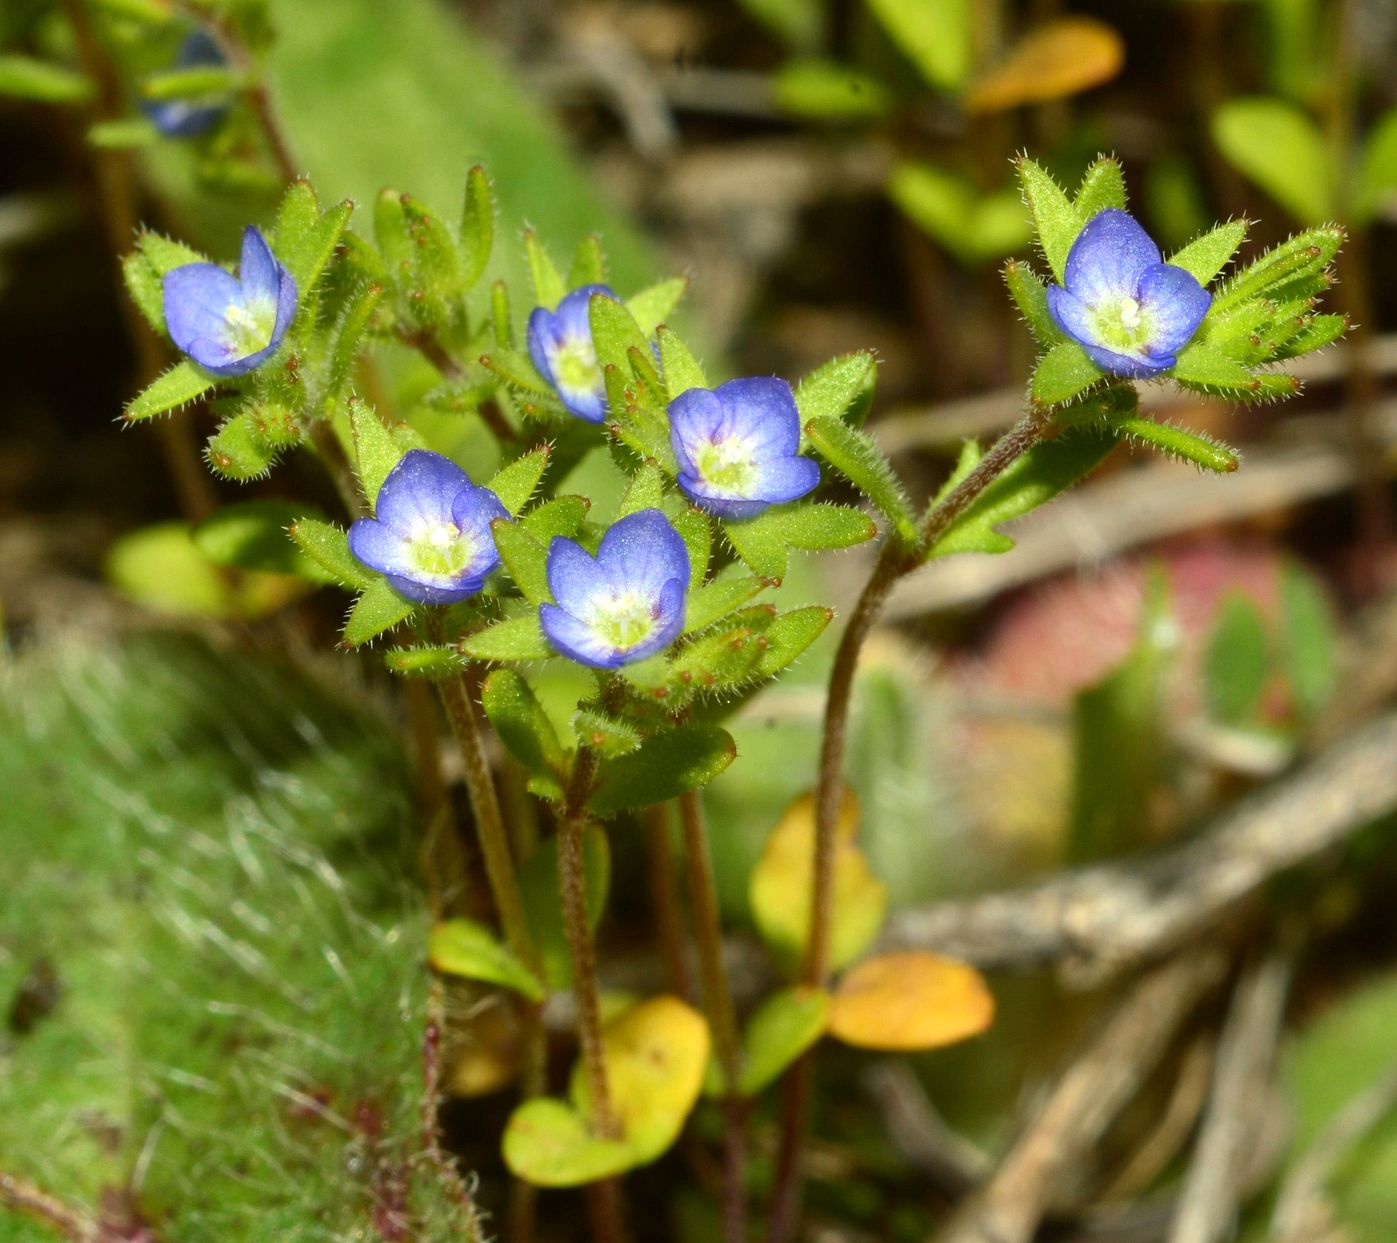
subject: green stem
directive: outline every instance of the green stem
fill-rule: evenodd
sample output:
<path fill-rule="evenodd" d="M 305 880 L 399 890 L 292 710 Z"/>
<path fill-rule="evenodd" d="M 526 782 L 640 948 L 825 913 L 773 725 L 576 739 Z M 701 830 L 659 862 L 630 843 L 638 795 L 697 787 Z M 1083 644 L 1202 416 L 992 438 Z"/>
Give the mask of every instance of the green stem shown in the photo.
<path fill-rule="evenodd" d="M 745 1243 L 745 1116 L 738 1090 L 741 1067 L 741 1044 L 723 954 L 723 937 L 711 855 L 699 791 L 693 789 L 680 796 L 679 802 L 704 1004 L 712 1022 L 717 1056 L 724 1080 L 724 1183 L 723 1214 L 725 1243 Z"/>

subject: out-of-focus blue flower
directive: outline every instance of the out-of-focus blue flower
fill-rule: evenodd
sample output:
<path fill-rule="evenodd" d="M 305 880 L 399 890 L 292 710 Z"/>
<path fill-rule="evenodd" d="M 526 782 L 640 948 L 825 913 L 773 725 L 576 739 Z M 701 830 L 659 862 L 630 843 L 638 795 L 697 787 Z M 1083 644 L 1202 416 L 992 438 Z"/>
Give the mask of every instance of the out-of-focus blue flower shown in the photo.
<path fill-rule="evenodd" d="M 573 540 L 554 536 L 547 554 L 547 579 L 556 604 L 542 603 L 539 617 L 544 635 L 561 654 L 590 667 L 613 668 L 645 658 L 671 644 L 682 631 L 691 568 L 685 543 L 665 516 L 657 509 L 646 509 L 621 519 L 604 534 L 595 559 Z"/>
<path fill-rule="evenodd" d="M 528 346 L 535 367 L 554 388 L 566 409 L 575 416 L 591 422 L 601 422 L 606 409 L 605 384 L 591 334 L 589 312 L 591 297 L 599 294 L 616 300 L 614 292 L 605 285 L 593 284 L 576 288 L 563 298 L 554 312 L 542 307 L 534 308 L 528 323 Z"/>
<path fill-rule="evenodd" d="M 1111 207 L 1094 215 L 1073 243 L 1065 267 L 1065 286 L 1051 285 L 1047 291 L 1048 309 L 1058 328 L 1081 345 L 1097 367 L 1117 375 L 1143 379 L 1176 365 L 1176 352 L 1191 339 L 1210 307 L 1211 296 L 1190 272 L 1162 261 L 1161 252 L 1143 228 L 1128 213 Z"/>
<path fill-rule="evenodd" d="M 773 504 L 793 500 L 813 490 L 821 476 L 816 462 L 797 454 L 800 438 L 799 414 L 789 383 L 777 378 L 761 377 L 732 380 L 713 390 L 694 388 L 683 392 L 669 404 L 671 442 L 679 468 L 677 483 L 698 506 L 725 519 L 743 519 L 755 516 Z"/>
<path fill-rule="evenodd" d="M 393 588 L 406 598 L 429 604 L 451 604 L 477 593 L 499 562 L 490 523 L 509 515 L 493 491 L 473 483 L 465 472 L 448 458 L 431 451 L 416 449 L 409 451 L 387 476 L 375 501 L 375 518 L 355 520 L 348 533 L 349 549 L 360 562 L 385 575 Z"/>
<path fill-rule="evenodd" d="M 238 278 L 212 263 L 187 264 L 167 272 L 162 283 L 165 324 L 175 345 L 206 370 L 222 376 L 239 376 L 258 366 L 279 347 L 294 316 L 297 304 L 297 288 L 293 277 L 277 259 L 258 229 L 250 225 L 244 232 Z"/>
<path fill-rule="evenodd" d="M 163 135 L 175 138 L 195 137 L 208 131 L 227 114 L 230 105 L 219 101 L 178 99 L 143 100 L 139 102 L 143 112 Z M 202 29 L 195 29 L 183 40 L 172 67 L 176 70 L 225 66 L 227 61 L 220 46 L 210 33 Z"/>

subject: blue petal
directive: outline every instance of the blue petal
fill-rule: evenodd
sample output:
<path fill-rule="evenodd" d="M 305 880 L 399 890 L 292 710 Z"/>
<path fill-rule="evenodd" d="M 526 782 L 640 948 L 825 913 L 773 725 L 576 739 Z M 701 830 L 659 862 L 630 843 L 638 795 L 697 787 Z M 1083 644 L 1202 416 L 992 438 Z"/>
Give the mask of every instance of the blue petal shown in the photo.
<path fill-rule="evenodd" d="M 409 451 L 388 474 L 375 500 L 375 513 L 380 522 L 406 535 L 410 535 L 425 524 L 454 523 L 454 503 L 462 492 L 474 486 L 465 472 L 447 457 L 427 450 L 415 449 Z"/>
<path fill-rule="evenodd" d="M 370 518 L 362 518 L 355 521 L 348 530 L 348 544 L 351 552 L 356 559 L 373 570 L 386 574 L 407 568 L 407 545 L 403 537 L 381 522 Z"/>
<path fill-rule="evenodd" d="M 699 473 L 694 456 L 702 445 L 712 442 L 721 433 L 725 415 L 724 407 L 714 392 L 708 389 L 692 388 L 679 395 L 668 406 L 671 444 L 681 472 L 696 477 Z"/>
<path fill-rule="evenodd" d="M 592 297 L 599 294 L 618 301 L 613 290 L 603 284 L 590 284 L 573 289 L 559 303 L 554 314 L 559 337 L 566 337 L 591 339 L 590 306 Z"/>
<path fill-rule="evenodd" d="M 170 137 L 192 137 L 207 131 L 228 112 L 227 104 L 196 103 L 182 99 L 167 100 L 141 100 L 140 105 L 143 112 L 162 133 Z M 174 62 L 174 68 L 191 68 L 203 66 L 220 66 L 227 63 L 219 43 L 205 30 L 196 28 L 184 39 Z"/>
<path fill-rule="evenodd" d="M 425 583 L 415 579 L 389 573 L 385 575 L 388 582 L 398 593 L 406 598 L 420 603 L 444 605 L 460 602 L 478 593 L 483 585 L 483 575 L 458 580 L 448 587 Z"/>
<path fill-rule="evenodd" d="M 1161 264 L 1145 272 L 1140 284 L 1138 294 L 1142 309 L 1156 328 L 1148 347 L 1152 355 L 1172 354 L 1191 339 L 1206 315 L 1211 303 L 1211 296 L 1190 272 L 1173 265 Z"/>
<path fill-rule="evenodd" d="M 555 314 L 542 307 L 533 310 L 529 318 L 527 330 L 527 342 L 531 359 L 542 377 L 551 385 L 556 385 L 551 361 L 561 337 Z"/>
<path fill-rule="evenodd" d="M 799 414 L 789 382 L 775 377 L 748 377 L 725 382 L 714 391 L 726 414 L 725 435 L 740 436 L 752 442 L 757 458 L 792 455 L 798 450 L 800 437 Z"/>
<path fill-rule="evenodd" d="M 1069 253 L 1065 268 L 1065 287 L 1076 297 L 1093 308 L 1108 300 L 1136 296 L 1140 280 L 1147 270 L 1161 263 L 1160 250 L 1141 226 L 1126 212 L 1110 207 L 1094 215 L 1076 239 Z"/>
<path fill-rule="evenodd" d="M 1130 378 L 1147 378 L 1175 365 L 1177 359 L 1172 355 L 1158 356 L 1143 352 L 1138 355 L 1126 355 L 1098 346 L 1083 342 L 1083 348 L 1093 363 L 1105 371 L 1115 375 Z"/>
<path fill-rule="evenodd" d="M 609 591 L 608 579 L 596 560 L 575 541 L 561 536 L 554 536 L 550 542 L 546 562 L 546 574 L 550 590 L 556 602 L 563 608 L 581 616 L 589 615 L 592 601 L 597 595 Z"/>
<path fill-rule="evenodd" d="M 770 507 L 770 501 L 737 497 L 729 491 L 714 488 L 704 480 L 693 475 L 681 472 L 677 477 L 677 482 L 684 493 L 701 509 L 715 516 L 730 520 L 744 520 L 758 515 Z"/>
<path fill-rule="evenodd" d="M 1124 354 L 1097 344 L 1090 310 L 1085 304 L 1058 286 L 1048 286 L 1047 297 L 1049 312 L 1057 326 L 1068 336 L 1082 346 L 1093 363 L 1108 373 L 1129 378 L 1146 378 L 1174 365 L 1175 359 L 1171 356 L 1165 358 L 1157 357 L 1152 350 L 1142 349 L 1137 353 Z"/>
<path fill-rule="evenodd" d="M 756 498 L 774 503 L 782 503 L 797 499 L 813 490 L 821 480 L 819 466 L 811 459 L 799 456 L 791 456 L 776 459 L 759 465 L 756 486 L 753 494 Z"/>
<path fill-rule="evenodd" d="M 1050 316 L 1059 329 L 1069 337 L 1085 346 L 1093 344 L 1096 336 L 1096 330 L 1091 309 L 1082 301 L 1060 286 L 1050 285 L 1046 292 L 1047 304 Z"/>
<path fill-rule="evenodd" d="M 603 419 L 606 409 L 606 398 L 604 389 L 588 389 L 571 386 L 555 385 L 556 390 L 565 408 L 575 416 L 592 423 L 600 423 Z"/>
<path fill-rule="evenodd" d="M 260 231 L 254 226 L 247 226 L 243 235 L 238 275 L 244 302 L 263 302 L 270 305 L 278 303 L 280 295 L 280 274 L 283 270 Z"/>
<path fill-rule="evenodd" d="M 584 665 L 602 668 L 614 668 L 626 662 L 627 657 L 598 635 L 595 630 L 566 610 L 555 605 L 545 603 L 540 606 L 540 623 L 544 636 L 559 653 Z"/>
<path fill-rule="evenodd" d="M 632 590 L 657 596 L 668 582 L 675 579 L 681 583 L 681 591 L 687 591 L 690 579 L 690 564 L 686 545 L 669 521 L 659 509 L 645 509 L 623 518 L 606 531 L 598 548 L 597 561 L 608 581 L 618 591 Z"/>
<path fill-rule="evenodd" d="M 163 277 L 163 307 L 167 330 L 176 346 L 201 364 L 213 370 L 229 361 L 230 351 L 223 342 L 229 306 L 241 303 L 241 289 L 235 278 L 221 268 L 209 263 L 193 263 L 173 269 Z"/>

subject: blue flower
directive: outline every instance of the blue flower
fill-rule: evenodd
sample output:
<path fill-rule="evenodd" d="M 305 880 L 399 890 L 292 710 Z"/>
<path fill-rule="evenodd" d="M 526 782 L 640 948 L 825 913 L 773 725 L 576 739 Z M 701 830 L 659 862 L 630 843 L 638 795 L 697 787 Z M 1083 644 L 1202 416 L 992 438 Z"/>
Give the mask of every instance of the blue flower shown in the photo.
<path fill-rule="evenodd" d="M 540 621 L 544 635 L 560 653 L 585 665 L 610 669 L 645 658 L 671 644 L 682 630 L 691 571 L 687 549 L 679 534 L 659 510 L 647 508 L 621 519 L 604 534 L 595 559 L 574 541 L 561 536 L 552 539 L 547 555 L 547 580 L 556 603 L 540 605 Z"/>
<path fill-rule="evenodd" d="M 1082 346 L 1096 366 L 1117 375 L 1143 379 L 1176 365 L 1176 352 L 1191 339 L 1210 307 L 1211 296 L 1190 272 L 1162 261 L 1160 249 L 1128 213 L 1111 207 L 1094 215 L 1074 242 L 1066 262 L 1064 287 L 1053 285 L 1047 289 L 1048 308 L 1057 327 Z"/>
<path fill-rule="evenodd" d="M 220 121 L 229 110 L 228 103 L 189 99 L 143 100 L 139 101 L 141 109 L 161 133 L 171 138 L 190 138 L 205 133 Z M 225 66 L 227 61 L 221 47 L 211 34 L 202 29 L 195 29 L 183 40 L 172 66 L 176 70 Z"/>
<path fill-rule="evenodd" d="M 714 390 L 694 388 L 683 392 L 669 404 L 671 443 L 679 466 L 678 485 L 700 507 L 724 519 L 749 519 L 776 503 L 793 500 L 813 490 L 821 475 L 815 461 L 797 455 L 800 438 L 800 418 L 789 383 L 770 377 L 731 380 Z"/>
<path fill-rule="evenodd" d="M 563 298 L 554 312 L 538 306 L 531 314 L 528 325 L 528 344 L 531 357 L 540 374 L 553 386 L 566 409 L 572 414 L 589 422 L 601 422 L 606 410 L 605 384 L 591 334 L 589 314 L 591 297 L 599 294 L 616 300 L 614 292 L 605 285 L 593 284 L 576 288 Z"/>
<path fill-rule="evenodd" d="M 244 232 L 238 278 L 213 263 L 191 263 L 166 272 L 163 283 L 164 314 L 167 328 L 176 346 L 206 370 L 221 376 L 239 376 L 258 366 L 280 346 L 297 308 L 297 288 L 293 277 L 276 258 L 258 229 L 250 225 Z"/>
<path fill-rule="evenodd" d="M 349 549 L 360 562 L 385 575 L 391 586 L 406 598 L 428 604 L 451 604 L 477 593 L 500 561 L 490 528 L 493 521 L 510 517 L 499 500 L 490 489 L 475 485 L 459 466 L 436 452 L 416 449 L 409 451 L 387 475 L 375 501 L 376 518 L 355 520 L 348 533 Z"/>

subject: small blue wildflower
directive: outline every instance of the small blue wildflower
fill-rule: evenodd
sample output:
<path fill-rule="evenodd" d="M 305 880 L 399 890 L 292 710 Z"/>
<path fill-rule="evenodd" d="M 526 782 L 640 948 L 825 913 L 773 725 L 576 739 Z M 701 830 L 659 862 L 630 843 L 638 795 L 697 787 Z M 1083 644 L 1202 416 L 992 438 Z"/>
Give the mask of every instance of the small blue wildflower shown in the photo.
<path fill-rule="evenodd" d="M 1211 296 L 1190 272 L 1162 261 L 1161 252 L 1141 226 L 1123 210 L 1109 208 L 1095 214 L 1075 240 L 1066 261 L 1064 287 L 1052 284 L 1047 291 L 1048 308 L 1057 327 L 1082 346 L 1095 365 L 1116 375 L 1143 379 L 1176 365 L 1176 352 L 1192 338 L 1210 307 Z"/>
<path fill-rule="evenodd" d="M 219 376 L 239 376 L 258 366 L 280 346 L 297 308 L 297 288 L 293 277 L 277 259 L 258 229 L 250 225 L 244 232 L 238 278 L 213 263 L 191 263 L 166 272 L 163 283 L 164 313 L 167 328 L 176 346 L 205 369 Z"/>
<path fill-rule="evenodd" d="M 671 442 L 679 467 L 678 484 L 699 507 L 725 519 L 745 519 L 757 515 L 773 504 L 793 500 L 811 491 L 819 483 L 820 471 L 815 461 L 797 455 L 800 438 L 800 416 L 789 383 L 776 377 L 734 379 L 711 390 L 695 388 L 683 392 L 668 405 Z"/>
<path fill-rule="evenodd" d="M 616 300 L 614 292 L 606 285 L 592 284 L 574 289 L 562 299 L 554 312 L 542 307 L 534 308 L 528 323 L 528 344 L 531 357 L 540 374 L 553 386 L 566 409 L 572 414 L 589 422 L 601 422 L 606 409 L 606 393 L 602 372 L 592 340 L 589 313 L 591 297 L 599 294 Z"/>
<path fill-rule="evenodd" d="M 642 659 L 672 644 L 682 630 L 691 571 L 686 545 L 669 521 L 658 509 L 645 509 L 621 519 L 604 534 L 595 559 L 576 542 L 561 536 L 552 538 L 547 557 L 547 579 L 556 604 L 540 605 L 540 621 L 544 635 L 561 654 L 591 667 L 613 668 Z"/>
<path fill-rule="evenodd" d="M 387 475 L 375 501 L 376 518 L 355 520 L 348 533 L 349 549 L 360 562 L 385 575 L 391 586 L 406 598 L 428 604 L 451 604 L 477 593 L 499 562 L 490 523 L 509 516 L 496 495 L 487 488 L 473 484 L 467 474 L 450 459 L 431 451 L 416 449 L 409 451 Z"/>
<path fill-rule="evenodd" d="M 142 111 L 163 135 L 174 138 L 189 138 L 199 136 L 212 128 L 227 114 L 229 107 L 226 102 L 188 99 L 143 100 L 139 101 Z M 176 70 L 225 66 L 227 61 L 221 47 L 211 34 L 202 29 L 195 29 L 183 40 L 172 66 Z"/>

